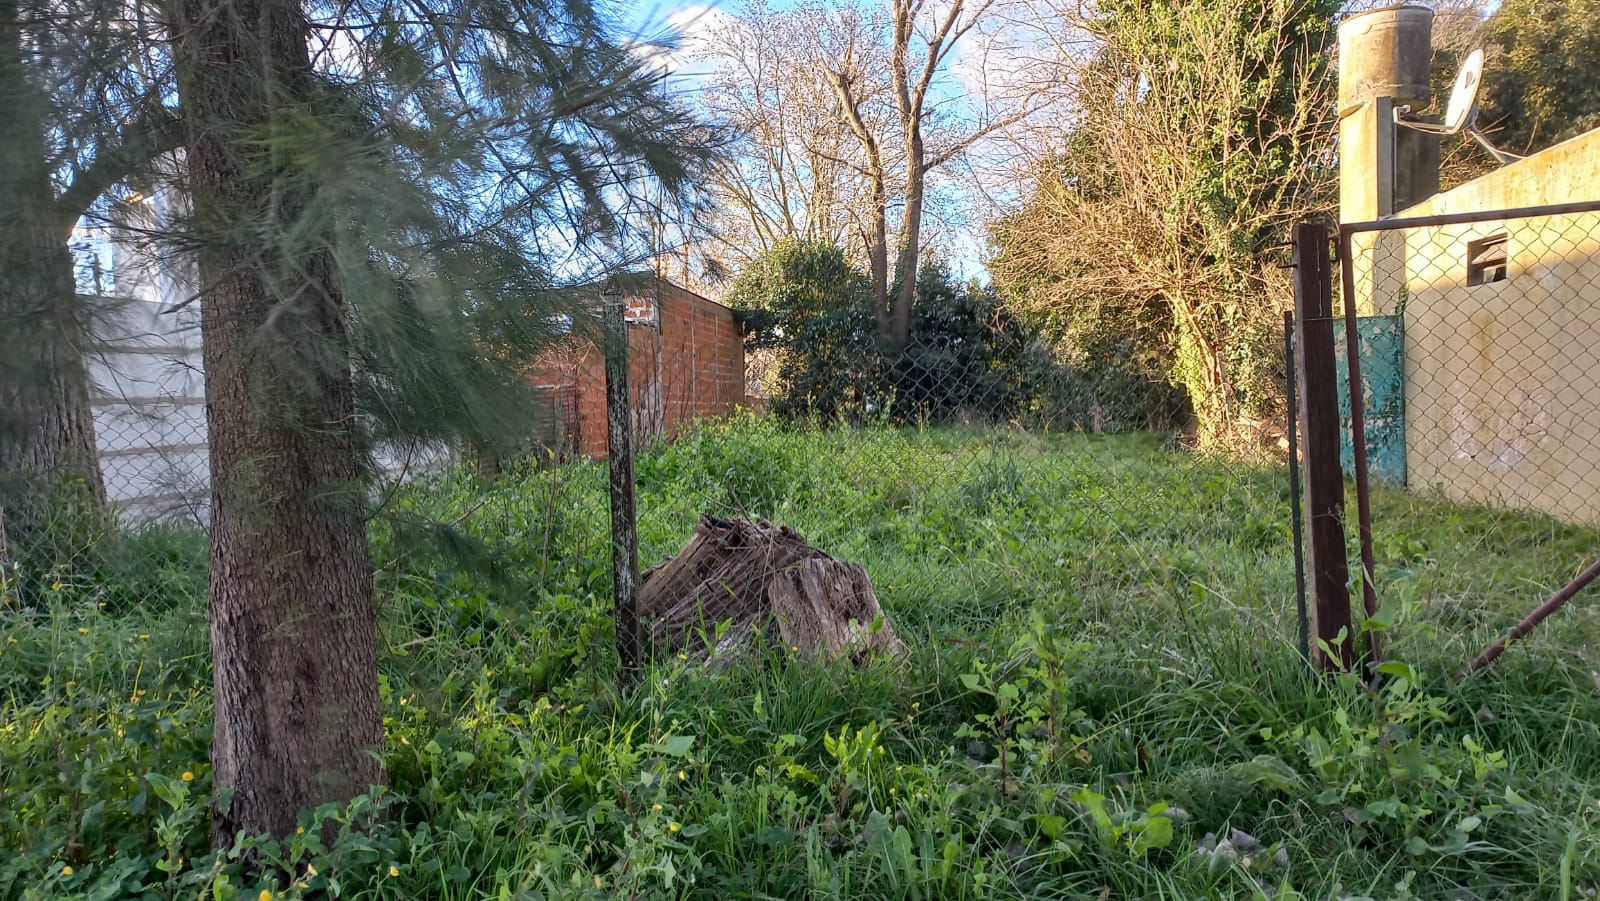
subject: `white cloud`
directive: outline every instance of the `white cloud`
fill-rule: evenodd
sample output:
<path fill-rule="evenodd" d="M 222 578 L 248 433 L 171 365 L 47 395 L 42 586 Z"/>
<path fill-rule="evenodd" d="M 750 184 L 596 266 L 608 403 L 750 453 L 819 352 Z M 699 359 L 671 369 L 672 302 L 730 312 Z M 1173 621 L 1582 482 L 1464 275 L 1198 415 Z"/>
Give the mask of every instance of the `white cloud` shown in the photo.
<path fill-rule="evenodd" d="M 636 53 L 660 66 L 674 78 L 696 79 L 707 74 L 710 68 L 711 42 L 713 33 L 732 24 L 732 16 L 716 6 L 704 4 L 692 4 L 672 9 L 660 18 L 653 9 L 637 28 L 633 46 Z"/>

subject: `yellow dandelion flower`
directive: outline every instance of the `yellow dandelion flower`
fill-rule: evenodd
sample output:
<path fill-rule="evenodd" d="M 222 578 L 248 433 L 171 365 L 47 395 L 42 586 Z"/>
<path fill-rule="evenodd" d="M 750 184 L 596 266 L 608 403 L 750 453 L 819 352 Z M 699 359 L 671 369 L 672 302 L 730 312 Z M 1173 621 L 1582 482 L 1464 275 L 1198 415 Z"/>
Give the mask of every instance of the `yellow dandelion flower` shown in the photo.
<path fill-rule="evenodd" d="M 180 778 L 185 782 L 192 782 L 195 778 L 193 773 L 190 771 L 184 771 Z"/>
<path fill-rule="evenodd" d="M 661 804 L 657 803 L 651 806 L 652 811 L 659 812 L 663 810 L 663 806 Z"/>
<path fill-rule="evenodd" d="M 685 781 L 687 777 L 685 770 L 679 769 L 678 777 L 681 781 Z"/>
<path fill-rule="evenodd" d="M 680 825 L 676 822 L 669 822 L 668 827 L 669 831 L 673 833 L 677 833 L 680 829 Z"/>
<path fill-rule="evenodd" d="M 70 865 L 62 867 L 61 875 L 66 876 L 71 876 L 74 872 L 72 867 Z"/>
<path fill-rule="evenodd" d="M 58 581 L 54 581 L 52 584 L 52 590 L 55 590 L 59 591 L 62 587 L 62 583 Z"/>
<path fill-rule="evenodd" d="M 86 627 L 79 627 L 77 631 L 82 635 L 86 635 L 89 633 L 89 629 Z"/>
<path fill-rule="evenodd" d="M 142 641 L 146 641 L 150 639 L 150 635 L 147 633 L 142 633 L 138 636 L 138 640 Z"/>
<path fill-rule="evenodd" d="M 305 833 L 305 829 L 302 825 L 296 828 L 296 835 L 302 835 Z"/>
<path fill-rule="evenodd" d="M 258 895 L 258 901 L 272 901 L 273 895 L 271 891 L 263 888 Z"/>
<path fill-rule="evenodd" d="M 688 657 L 686 653 L 680 652 L 679 656 L 681 660 L 687 661 Z"/>
<path fill-rule="evenodd" d="M 389 874 L 391 877 L 395 877 L 399 876 L 400 872 L 397 866 L 391 865 L 389 868 Z"/>

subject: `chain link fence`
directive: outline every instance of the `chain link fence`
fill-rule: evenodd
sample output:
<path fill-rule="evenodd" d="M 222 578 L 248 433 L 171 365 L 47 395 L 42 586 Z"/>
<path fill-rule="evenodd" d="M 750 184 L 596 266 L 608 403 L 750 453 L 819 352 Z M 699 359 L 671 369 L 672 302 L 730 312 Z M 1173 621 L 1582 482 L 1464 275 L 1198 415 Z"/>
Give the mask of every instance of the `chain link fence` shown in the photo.
<path fill-rule="evenodd" d="M 177 308 L 146 299 L 95 297 L 81 300 L 99 310 L 96 339 L 88 358 L 96 440 L 107 500 L 132 522 L 179 521 L 202 526 L 208 519 L 209 471 L 204 379 L 196 306 Z"/>
<path fill-rule="evenodd" d="M 1600 347 L 1600 213 L 1488 215 L 1475 220 L 1407 225 L 1403 220 L 1382 231 L 1356 231 L 1352 237 L 1352 296 L 1362 333 L 1369 413 L 1369 456 L 1383 481 L 1433 491 L 1462 503 L 1542 512 L 1566 522 L 1600 523 Z"/>
<path fill-rule="evenodd" d="M 983 305 L 936 308 L 903 354 L 855 354 L 856 321 L 841 322 L 837 348 L 806 341 L 748 347 L 749 318 L 688 294 L 657 289 L 649 309 L 637 304 L 629 323 L 640 565 L 647 570 L 683 550 L 703 516 L 789 525 L 823 553 L 864 566 L 886 614 L 911 639 L 948 642 L 1044 598 L 1078 629 L 1165 634 L 1173 621 L 1195 625 L 1193 654 L 1297 647 L 1294 527 L 1283 430 L 1269 420 L 1242 425 L 1251 440 L 1220 454 L 1192 448 L 1169 386 L 1064 364 L 1033 337 L 998 323 L 1004 311 Z M 1509 615 L 1560 586 L 1592 556 L 1600 488 L 1593 430 L 1600 419 L 1597 213 L 1531 213 L 1350 230 L 1349 303 L 1354 305 L 1370 476 L 1374 583 L 1419 618 L 1449 624 L 1448 656 L 1505 630 Z M 382 578 L 418 578 L 437 556 L 413 538 L 454 530 L 546 595 L 605 596 L 613 591 L 612 527 L 606 502 L 604 358 L 593 336 L 572 335 L 531 378 L 552 408 L 550 432 L 526 461 L 510 461 L 494 478 L 436 456 L 379 461 L 411 482 L 379 491 L 374 550 Z M 134 301 L 121 305 L 122 332 L 99 340 L 90 361 L 97 437 L 107 496 L 119 512 L 116 542 L 58 527 L 62 548 L 37 555 L 36 587 L 90 573 L 134 602 L 157 603 L 179 591 L 203 591 L 207 483 L 203 386 L 196 329 L 177 312 Z M 84 564 L 90 548 L 126 548 L 115 564 Z"/>
<path fill-rule="evenodd" d="M 1593 527 L 1600 524 L 1600 301 L 1600 204 L 1573 205 L 1395 219 L 1344 226 L 1338 333 L 1341 379 L 1348 375 L 1350 335 L 1357 352 L 1366 473 L 1354 466 L 1348 390 L 1342 390 L 1346 471 L 1371 482 L 1368 554 L 1376 571 L 1369 575 L 1389 616 L 1410 615 L 1451 626 L 1444 633 L 1464 651 L 1509 628 L 1511 612 L 1526 611 L 1592 563 L 1600 544 Z"/>
<path fill-rule="evenodd" d="M 645 570 L 646 628 L 650 627 L 651 578 L 690 543 L 701 520 L 744 520 L 791 528 L 822 553 L 863 567 L 890 623 L 915 644 L 959 642 L 1042 602 L 1066 623 L 1093 631 L 1166 630 L 1176 621 L 1200 625 L 1183 652 L 1207 656 L 1273 646 L 1291 653 L 1295 643 L 1291 524 L 1281 430 L 1255 421 L 1239 428 L 1252 442 L 1226 455 L 1189 447 L 1170 385 L 1141 381 L 1114 361 L 1106 373 L 1070 367 L 1027 332 L 1007 324 L 993 301 L 962 301 L 920 309 L 909 347 L 890 353 L 873 335 L 870 319 L 849 310 L 778 342 L 750 334 L 748 384 L 760 391 L 741 408 L 701 411 L 700 427 L 643 442 L 635 462 L 640 567 Z M 728 569 L 717 568 L 694 590 L 709 595 L 724 591 Z M 774 554 L 770 576 L 789 565 Z"/>

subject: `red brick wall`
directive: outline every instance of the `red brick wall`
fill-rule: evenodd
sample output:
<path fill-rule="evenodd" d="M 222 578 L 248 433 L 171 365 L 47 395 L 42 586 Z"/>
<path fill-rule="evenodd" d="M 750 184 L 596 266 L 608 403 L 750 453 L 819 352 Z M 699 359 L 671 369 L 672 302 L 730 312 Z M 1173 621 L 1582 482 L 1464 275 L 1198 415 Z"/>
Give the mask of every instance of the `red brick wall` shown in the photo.
<path fill-rule="evenodd" d="M 640 321 L 630 322 L 630 381 L 637 435 L 647 438 L 658 435 L 669 439 L 696 420 L 726 414 L 744 401 L 745 375 L 743 341 L 731 310 L 662 280 L 646 280 L 623 297 L 626 311 Z M 604 367 L 601 351 L 590 341 L 574 336 L 545 356 L 530 378 L 538 385 L 572 385 L 576 394 L 578 452 L 591 456 L 605 456 L 607 443 Z"/>

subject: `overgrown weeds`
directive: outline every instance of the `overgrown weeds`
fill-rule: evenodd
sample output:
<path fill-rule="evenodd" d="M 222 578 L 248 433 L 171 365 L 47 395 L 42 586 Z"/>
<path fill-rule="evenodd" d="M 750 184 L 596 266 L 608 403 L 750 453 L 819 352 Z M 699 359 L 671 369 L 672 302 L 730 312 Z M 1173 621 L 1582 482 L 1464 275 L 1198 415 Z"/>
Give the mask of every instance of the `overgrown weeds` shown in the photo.
<path fill-rule="evenodd" d="M 1596 549 L 1596 533 L 1539 519 L 1381 492 L 1376 520 L 1390 664 L 1378 699 L 1352 681 L 1311 678 L 1296 654 L 1287 503 L 1281 471 L 1194 457 L 1153 436 L 1026 435 L 999 429 L 821 431 L 742 419 L 649 451 L 638 464 L 645 564 L 679 548 L 700 511 L 749 513 L 788 523 L 837 556 L 866 564 L 908 655 L 866 666 L 826 665 L 765 644 L 733 668 L 667 658 L 631 697 L 612 692 L 604 477 L 595 463 L 518 471 L 490 485 L 456 471 L 391 495 L 373 539 L 379 566 L 389 789 L 329 812 L 338 828 L 208 850 L 209 710 L 202 542 L 180 533 L 121 534 L 125 552 L 146 548 L 156 565 L 36 575 L 34 596 L 9 599 L 0 628 L 0 889 L 5 897 L 331 897 L 1303 898 L 1582 897 L 1600 884 L 1600 701 L 1596 701 L 1595 617 L 1582 599 L 1508 654 L 1500 670 L 1458 685 L 1444 677 Z M 238 862 L 249 854 L 269 865 L 248 877 Z M 406 524 L 435 522 L 429 542 Z"/>

